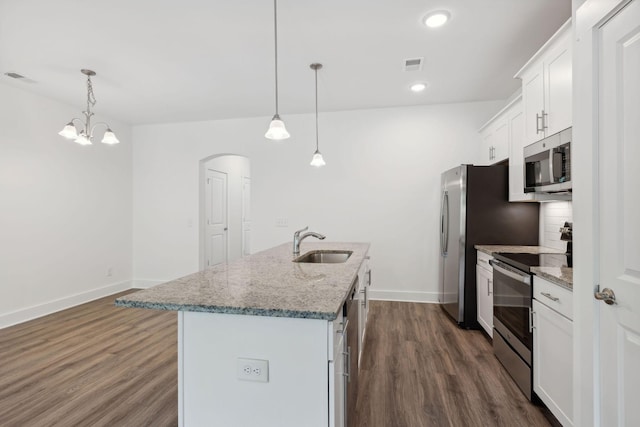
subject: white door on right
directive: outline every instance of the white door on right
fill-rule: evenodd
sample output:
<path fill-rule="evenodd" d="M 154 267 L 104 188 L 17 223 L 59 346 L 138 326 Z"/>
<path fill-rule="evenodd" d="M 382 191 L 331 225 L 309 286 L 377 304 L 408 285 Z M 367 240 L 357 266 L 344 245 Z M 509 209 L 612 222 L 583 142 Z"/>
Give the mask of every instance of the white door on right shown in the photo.
<path fill-rule="evenodd" d="M 640 406 L 638 398 L 640 387 L 640 168 L 638 164 L 640 157 L 640 0 L 634 0 L 603 24 L 599 34 L 600 50 L 598 54 L 599 80 L 599 136 L 599 186 L 600 292 L 607 288 L 615 293 L 615 303 L 611 305 L 599 301 L 600 391 L 600 426 L 640 426 Z"/>
<path fill-rule="evenodd" d="M 222 263 L 227 262 L 227 233 L 228 229 L 227 216 L 227 174 L 209 168 L 206 172 L 206 260 L 207 266 L 214 266 Z"/>
<path fill-rule="evenodd" d="M 243 177 L 242 196 L 242 256 L 251 255 L 250 243 L 251 239 L 251 201 L 251 179 L 248 177 Z"/>

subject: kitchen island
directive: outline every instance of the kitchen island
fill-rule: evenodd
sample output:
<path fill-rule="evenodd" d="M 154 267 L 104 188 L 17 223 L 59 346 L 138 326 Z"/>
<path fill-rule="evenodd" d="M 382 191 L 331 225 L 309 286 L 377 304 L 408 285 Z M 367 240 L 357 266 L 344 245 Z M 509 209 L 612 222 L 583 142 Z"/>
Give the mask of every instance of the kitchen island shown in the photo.
<path fill-rule="evenodd" d="M 116 299 L 117 306 L 178 311 L 179 425 L 184 426 L 311 426 L 344 425 L 344 374 L 349 372 L 349 362 L 341 353 L 349 353 L 344 345 L 345 303 L 363 283 L 368 269 L 367 255 L 369 243 L 343 243 L 305 242 L 302 252 L 321 250 L 337 250 L 350 251 L 351 255 L 344 263 L 322 264 L 293 262 L 290 244 L 284 244 L 229 263 L 220 265 L 144 290 Z"/>

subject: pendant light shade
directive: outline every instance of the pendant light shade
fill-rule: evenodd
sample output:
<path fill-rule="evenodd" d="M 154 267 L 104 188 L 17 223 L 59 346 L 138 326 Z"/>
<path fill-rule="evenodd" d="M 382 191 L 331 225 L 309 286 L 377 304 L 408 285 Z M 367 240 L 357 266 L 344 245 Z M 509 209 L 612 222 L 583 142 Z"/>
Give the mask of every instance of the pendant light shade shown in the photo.
<path fill-rule="evenodd" d="M 83 132 L 81 132 L 74 141 L 75 142 L 81 145 L 92 145 L 92 143 L 89 137 Z"/>
<path fill-rule="evenodd" d="M 272 140 L 281 140 L 289 138 L 290 134 L 286 130 L 284 122 L 280 118 L 278 110 L 278 59 L 277 24 L 277 0 L 274 0 L 274 25 L 275 55 L 275 114 L 273 117 L 268 130 L 265 134 L 265 137 Z"/>
<path fill-rule="evenodd" d="M 311 166 L 317 167 L 321 167 L 325 165 L 326 165 L 326 163 L 323 158 L 322 154 L 317 150 L 316 150 L 310 163 Z"/>
<path fill-rule="evenodd" d="M 318 70 L 322 68 L 322 64 L 316 63 L 310 64 L 310 68 L 314 70 L 315 74 L 315 113 L 316 135 L 316 150 L 313 155 L 310 165 L 318 168 L 326 165 L 322 155 L 319 150 L 318 124 L 318 101 L 317 78 L 317 74 Z"/>
<path fill-rule="evenodd" d="M 280 118 L 278 114 L 275 114 L 271 122 L 268 130 L 265 134 L 265 137 L 272 140 L 279 140 L 286 139 L 290 137 L 290 135 L 286 129 L 284 122 Z"/>
<path fill-rule="evenodd" d="M 58 134 L 68 139 L 76 139 L 78 136 L 76 128 L 73 123 L 74 122 L 69 122 L 69 123 L 65 125 L 63 129 Z"/>
<path fill-rule="evenodd" d="M 110 128 L 108 128 L 105 133 L 103 138 L 101 142 L 107 144 L 112 145 L 117 144 L 120 142 Z"/>

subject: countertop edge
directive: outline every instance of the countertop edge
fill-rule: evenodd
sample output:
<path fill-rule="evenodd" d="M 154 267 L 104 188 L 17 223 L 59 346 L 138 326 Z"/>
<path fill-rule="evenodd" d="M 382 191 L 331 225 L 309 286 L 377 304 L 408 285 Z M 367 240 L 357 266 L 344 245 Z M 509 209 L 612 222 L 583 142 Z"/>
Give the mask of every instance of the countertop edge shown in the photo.
<path fill-rule="evenodd" d="M 561 254 L 565 253 L 564 251 L 552 248 L 542 246 L 532 245 L 491 245 L 477 244 L 473 247 L 478 251 L 482 252 L 488 255 L 492 255 L 497 252 L 522 253 L 527 253 L 538 254 L 542 253 Z"/>
<path fill-rule="evenodd" d="M 150 309 L 169 311 L 182 311 L 208 313 L 248 315 L 267 317 L 297 318 L 323 320 L 331 321 L 337 319 L 337 313 L 315 312 L 287 310 L 272 309 L 245 308 L 216 306 L 161 303 L 155 303 L 126 300 L 126 296 L 118 298 L 115 302 L 116 307 Z"/>

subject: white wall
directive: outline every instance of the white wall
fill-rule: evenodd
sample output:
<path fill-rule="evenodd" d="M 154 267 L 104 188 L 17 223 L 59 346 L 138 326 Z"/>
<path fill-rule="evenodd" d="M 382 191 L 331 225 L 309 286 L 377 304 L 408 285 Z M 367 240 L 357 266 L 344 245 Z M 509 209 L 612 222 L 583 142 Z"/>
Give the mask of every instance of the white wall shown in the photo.
<path fill-rule="evenodd" d="M 308 224 L 312 230 L 327 234 L 327 241 L 370 241 L 374 273 L 373 296 L 422 301 L 437 301 L 439 189 L 441 172 L 460 163 L 471 163 L 479 156 L 480 144 L 477 130 L 505 101 L 320 113 L 320 147 L 328 166 L 318 169 L 309 166 L 315 143 L 313 115 L 282 115 L 293 138 L 282 142 L 273 142 L 263 138 L 270 118 L 260 118 L 139 126 L 133 128 L 134 198 L 134 277 L 136 286 L 145 286 L 198 271 L 199 251 L 198 220 L 198 170 L 200 160 L 218 153 L 240 154 L 250 158 L 252 178 L 252 248 L 254 252 L 291 240 L 293 231 Z M 287 218 L 289 227 L 276 227 L 276 218 Z"/>
<path fill-rule="evenodd" d="M 228 229 L 227 236 L 227 260 L 232 261 L 243 256 L 243 237 L 242 233 L 243 211 L 243 188 L 244 178 L 251 178 L 250 167 L 250 160 L 246 157 L 230 155 L 225 155 L 208 160 L 204 165 L 204 168 L 214 170 L 227 174 L 227 224 Z M 203 256 L 201 267 L 205 267 L 206 263 Z M 203 185 L 202 180 L 206 178 L 203 174 L 200 185 L 202 189 Z M 200 255 L 204 255 L 205 250 L 202 246 Z M 204 217 L 204 204 L 201 213 Z M 199 226 L 204 227 L 204 220 Z M 202 201 L 204 198 L 204 194 L 200 195 Z M 202 244 L 206 244 L 203 240 Z"/>
<path fill-rule="evenodd" d="M 565 221 L 573 222 L 573 210 L 571 201 L 560 201 L 556 202 L 545 202 L 540 204 L 540 245 L 543 246 L 566 251 L 567 242 L 560 240 L 561 234 L 559 231 L 560 227 L 564 226 Z"/>
<path fill-rule="evenodd" d="M 80 116 L 82 109 L 66 105 L 5 84 L 0 84 L 0 328 L 130 287 L 131 278 L 132 188 L 131 139 L 129 126 L 108 120 L 122 143 L 115 146 L 100 144 L 84 147 L 60 137 L 57 133 L 71 118 Z M 107 277 L 107 269 L 112 268 L 112 277 Z"/>

